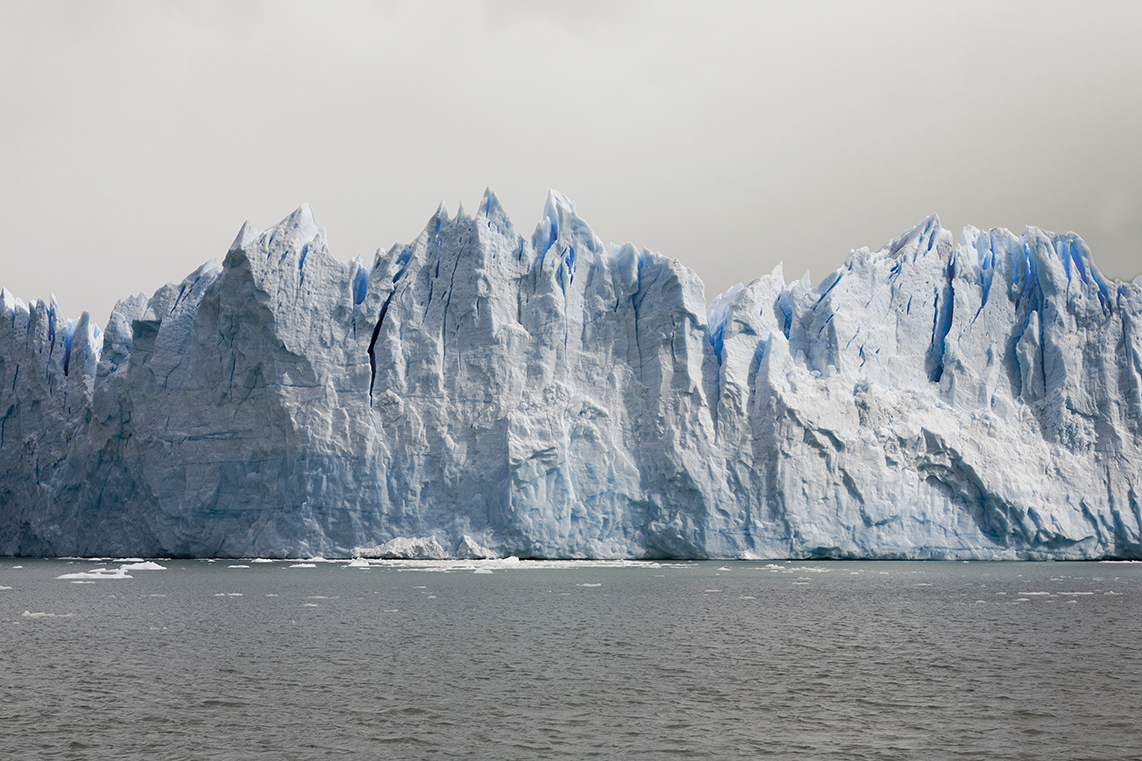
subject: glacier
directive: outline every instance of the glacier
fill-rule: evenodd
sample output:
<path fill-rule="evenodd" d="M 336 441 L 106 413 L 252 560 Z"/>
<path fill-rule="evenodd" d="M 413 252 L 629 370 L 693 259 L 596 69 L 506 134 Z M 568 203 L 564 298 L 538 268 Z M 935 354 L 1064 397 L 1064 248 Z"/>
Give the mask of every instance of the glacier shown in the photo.
<path fill-rule="evenodd" d="M 474 214 L 438 209 L 416 241 L 378 253 L 372 263 L 336 260 L 308 205 L 262 233 L 246 223 L 221 262 L 209 262 L 178 283 L 118 302 L 103 331 L 86 315 L 68 320 L 53 301 L 28 303 L 0 290 L 0 556 L 291 557 L 775 558 L 1142 559 L 1142 279 L 1129 283 L 1104 279 L 1079 236 L 966 228 L 957 244 L 934 215 L 875 252 L 863 247 L 820 283 L 785 280 L 781 269 L 720 294 L 707 308 L 702 282 L 678 261 L 634 246 L 605 246 L 564 196 L 550 192 L 541 221 L 529 238 L 519 234 L 490 190 Z"/>

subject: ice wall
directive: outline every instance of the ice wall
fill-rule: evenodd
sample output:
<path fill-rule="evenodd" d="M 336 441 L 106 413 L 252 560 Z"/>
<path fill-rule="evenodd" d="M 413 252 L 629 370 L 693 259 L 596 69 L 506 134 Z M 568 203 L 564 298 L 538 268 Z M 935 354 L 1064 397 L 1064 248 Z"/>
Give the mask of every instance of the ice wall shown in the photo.
<path fill-rule="evenodd" d="M 0 555 L 335 556 L 385 544 L 544 557 L 774 557 L 1035 558 L 1142 557 L 1142 284 L 1105 281 L 1077 236 L 966 229 L 958 245 L 933 216 L 875 253 L 862 248 L 816 287 L 773 273 L 721 295 L 707 308 L 699 278 L 676 261 L 628 245 L 606 248 L 560 194 L 552 193 L 531 237 L 518 234 L 490 191 L 473 215 L 438 210 L 416 241 L 378 254 L 371 266 L 333 259 L 307 205 L 265 233 L 245 225 L 221 264 L 209 262 L 181 283 L 119 302 L 103 334 L 86 316 L 68 321 L 55 306 L 0 293 Z"/>

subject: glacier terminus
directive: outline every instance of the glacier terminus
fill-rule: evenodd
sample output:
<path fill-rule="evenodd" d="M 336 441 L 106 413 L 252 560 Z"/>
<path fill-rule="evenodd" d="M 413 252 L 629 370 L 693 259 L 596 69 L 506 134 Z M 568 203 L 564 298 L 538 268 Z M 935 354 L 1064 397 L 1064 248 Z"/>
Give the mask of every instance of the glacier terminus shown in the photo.
<path fill-rule="evenodd" d="M 690 558 L 1142 559 L 1142 282 L 1107 281 L 1077 235 L 966 228 L 957 243 L 934 215 L 874 252 L 860 248 L 822 282 L 785 281 L 781 269 L 719 295 L 708 307 L 699 277 L 677 261 L 629 244 L 605 247 L 566 198 L 552 191 L 534 233 L 519 235 L 490 190 L 474 213 L 437 211 L 419 237 L 364 262 L 334 259 L 308 205 L 264 233 L 244 225 L 221 263 L 210 261 L 179 283 L 119 302 L 102 331 L 87 314 L 68 320 L 55 305 L 0 292 L 0 556 L 272 557 L 379 555 L 403 557 Z"/>

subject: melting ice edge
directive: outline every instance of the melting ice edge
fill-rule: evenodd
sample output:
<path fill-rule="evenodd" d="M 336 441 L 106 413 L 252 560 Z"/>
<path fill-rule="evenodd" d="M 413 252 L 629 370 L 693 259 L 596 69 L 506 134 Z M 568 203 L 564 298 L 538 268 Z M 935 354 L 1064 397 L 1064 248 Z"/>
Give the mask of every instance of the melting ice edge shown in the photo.
<path fill-rule="evenodd" d="M 787 285 L 780 269 L 705 303 L 701 280 L 679 262 L 629 245 L 606 248 L 563 196 L 553 192 L 531 238 L 519 236 L 490 191 L 474 215 L 438 210 L 416 241 L 378 254 L 372 266 L 333 259 L 307 205 L 265 233 L 245 225 L 221 264 L 209 262 L 182 282 L 117 303 L 104 333 L 86 315 L 68 321 L 54 305 L 0 293 L 0 555 L 106 555 L 232 557 L 340 556 L 610 558 L 1142 558 L 1142 284 L 1103 279 L 1076 235 L 965 228 L 958 246 L 934 215 L 876 252 L 860 249 L 815 288 L 806 278 Z"/>

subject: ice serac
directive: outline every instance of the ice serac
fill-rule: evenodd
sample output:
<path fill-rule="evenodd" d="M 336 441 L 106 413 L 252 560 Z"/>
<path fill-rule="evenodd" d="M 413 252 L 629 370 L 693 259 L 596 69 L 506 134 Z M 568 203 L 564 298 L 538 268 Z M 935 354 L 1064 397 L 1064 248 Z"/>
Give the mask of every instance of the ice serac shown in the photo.
<path fill-rule="evenodd" d="M 68 321 L 53 301 L 24 303 L 3 289 L 0 299 L 0 555 L 497 557 L 641 557 L 1142 558 L 1142 284 L 1107 281 L 1077 236 L 967 228 L 957 243 L 933 216 L 875 252 L 861 249 L 815 287 L 807 278 L 786 284 L 782 270 L 729 290 L 706 307 L 701 281 L 678 262 L 632 245 L 604 246 L 565 197 L 552 191 L 532 235 L 519 234 L 490 191 L 473 214 L 439 208 L 417 240 L 376 255 L 372 264 L 334 259 L 308 205 L 264 233 L 245 224 L 220 264 L 211 261 L 177 284 L 119 302 L 102 333 L 86 316 Z"/>

